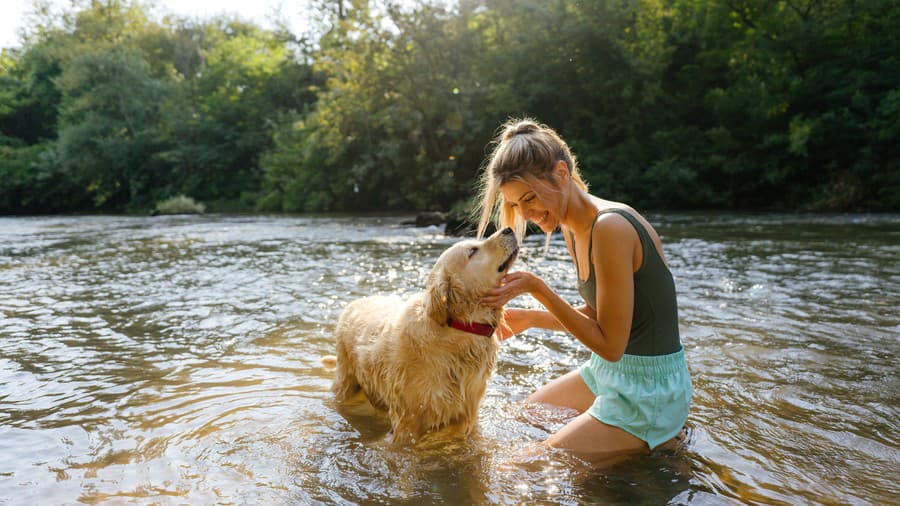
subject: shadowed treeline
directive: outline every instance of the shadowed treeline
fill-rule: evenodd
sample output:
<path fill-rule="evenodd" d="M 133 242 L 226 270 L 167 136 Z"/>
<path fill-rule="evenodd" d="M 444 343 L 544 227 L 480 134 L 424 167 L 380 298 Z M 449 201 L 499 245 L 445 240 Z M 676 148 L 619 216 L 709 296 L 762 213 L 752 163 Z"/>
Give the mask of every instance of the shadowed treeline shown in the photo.
<path fill-rule="evenodd" d="M 400 3 L 383 0 L 313 0 L 285 2 L 285 9 L 309 9 L 310 30 L 300 35 L 228 18 L 192 19 L 161 17 L 145 3 L 120 0 L 83 0 L 59 13 L 36 1 L 21 48 L 5 49 L 0 57 L 0 213 L 87 212 L 144 212 L 160 201 L 183 193 L 205 203 L 210 210 L 308 211 L 441 210 L 464 206 L 497 125 L 511 116 L 532 116 L 554 127 L 569 141 L 594 192 L 644 208 L 747 210 L 751 209 L 896 211 L 900 206 L 900 4 L 893 0 L 470 0 Z"/>

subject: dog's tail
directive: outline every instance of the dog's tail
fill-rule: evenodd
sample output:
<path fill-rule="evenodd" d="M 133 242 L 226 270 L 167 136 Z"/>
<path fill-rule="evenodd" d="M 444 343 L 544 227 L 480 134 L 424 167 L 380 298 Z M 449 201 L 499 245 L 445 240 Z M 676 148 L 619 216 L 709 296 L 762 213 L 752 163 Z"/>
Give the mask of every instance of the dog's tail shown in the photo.
<path fill-rule="evenodd" d="M 327 368 L 335 368 L 337 365 L 337 357 L 334 355 L 326 355 L 322 357 L 321 356 L 320 361 L 323 366 Z"/>

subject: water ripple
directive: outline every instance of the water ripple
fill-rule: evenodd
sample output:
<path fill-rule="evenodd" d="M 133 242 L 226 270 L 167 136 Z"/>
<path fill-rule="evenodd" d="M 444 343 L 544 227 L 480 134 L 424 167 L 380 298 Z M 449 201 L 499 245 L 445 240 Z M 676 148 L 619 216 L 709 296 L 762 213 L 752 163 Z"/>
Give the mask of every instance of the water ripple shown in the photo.
<path fill-rule="evenodd" d="M 384 419 L 339 415 L 328 389 L 333 375 L 319 364 L 319 357 L 333 352 L 332 326 L 348 300 L 374 293 L 412 294 L 422 289 L 433 261 L 453 241 L 436 230 L 403 227 L 401 217 L 96 217 L 0 218 L 0 455 L 0 503 L 140 502 L 356 504 L 360 503 L 585 504 L 733 504 L 880 504 L 900 496 L 893 470 L 900 464 L 900 384 L 895 365 L 899 350 L 900 220 L 894 216 L 824 216 L 668 214 L 649 217 L 660 232 L 679 292 L 681 330 L 695 389 L 687 446 L 677 452 L 633 459 L 626 465 L 598 474 L 560 455 L 541 453 L 535 445 L 566 423 L 572 413 L 527 409 L 521 401 L 542 384 L 579 366 L 589 357 L 584 347 L 565 333 L 532 330 L 505 342 L 479 416 L 479 431 L 472 439 L 444 447 L 412 451 L 392 448 L 383 441 L 388 429 Z M 543 236 L 527 238 L 518 265 L 547 278 L 566 300 L 579 304 L 571 261 L 558 234 L 545 253 Z M 538 307 L 536 300 L 523 296 L 513 306 Z"/>

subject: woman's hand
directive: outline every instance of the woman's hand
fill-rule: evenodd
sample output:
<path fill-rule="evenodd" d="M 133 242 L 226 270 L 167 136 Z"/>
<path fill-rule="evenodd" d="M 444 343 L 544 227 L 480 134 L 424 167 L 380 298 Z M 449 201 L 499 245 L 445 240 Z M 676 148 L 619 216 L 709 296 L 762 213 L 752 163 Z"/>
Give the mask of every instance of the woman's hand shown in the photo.
<path fill-rule="evenodd" d="M 495 332 L 499 341 L 503 341 L 530 327 L 530 323 L 528 320 L 527 311 L 522 309 L 511 308 L 504 310 L 503 324 L 498 327 Z"/>
<path fill-rule="evenodd" d="M 540 278 L 529 272 L 518 271 L 508 273 L 502 278 L 499 286 L 488 290 L 482 300 L 482 303 L 490 307 L 502 307 L 510 300 L 524 293 L 530 293 L 539 288 L 542 282 Z"/>

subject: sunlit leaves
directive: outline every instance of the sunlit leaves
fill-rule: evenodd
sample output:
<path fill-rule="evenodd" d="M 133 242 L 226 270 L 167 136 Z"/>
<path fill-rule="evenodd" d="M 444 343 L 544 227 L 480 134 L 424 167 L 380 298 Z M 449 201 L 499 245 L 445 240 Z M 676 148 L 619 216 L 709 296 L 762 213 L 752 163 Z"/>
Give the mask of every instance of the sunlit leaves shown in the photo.
<path fill-rule="evenodd" d="M 123 49 L 115 48 L 86 53 L 75 58 L 58 79 L 57 83 L 63 95 L 59 147 L 65 166 L 83 180 L 89 193 L 94 194 L 96 205 L 103 206 L 111 202 L 121 204 L 146 191 L 149 182 L 143 174 L 147 166 L 146 161 L 153 149 L 153 128 L 159 119 L 158 103 L 165 90 L 165 84 L 149 75 L 149 66 L 140 53 Z"/>
<path fill-rule="evenodd" d="M 595 193 L 644 207 L 895 209 L 898 205 L 898 104 L 900 3 L 888 0 L 660 0 L 583 1 L 571 0 L 482 0 L 403 2 L 380 0 L 310 0 L 312 28 L 298 36 L 228 17 L 155 20 L 145 4 L 122 0 L 79 1 L 59 12 L 39 4 L 27 27 L 24 48 L 0 56 L 0 207 L 7 210 L 39 207 L 48 201 L 23 195 L 56 195 L 45 181 L 56 180 L 70 198 L 57 198 L 62 209 L 84 209 L 87 191 L 101 209 L 144 209 L 158 199 L 181 193 L 203 200 L 290 211 L 447 209 L 468 199 L 497 125 L 511 116 L 532 116 L 553 126 L 569 141 Z"/>

